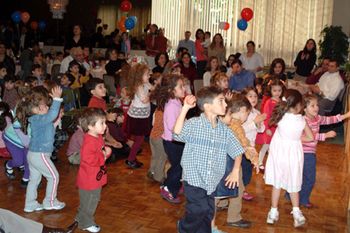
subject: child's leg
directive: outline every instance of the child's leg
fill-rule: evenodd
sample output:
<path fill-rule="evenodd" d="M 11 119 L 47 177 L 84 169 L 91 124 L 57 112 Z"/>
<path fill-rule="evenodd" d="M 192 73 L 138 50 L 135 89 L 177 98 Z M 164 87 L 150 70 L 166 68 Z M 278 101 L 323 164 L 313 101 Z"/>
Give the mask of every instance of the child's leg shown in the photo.
<path fill-rule="evenodd" d="M 305 205 L 310 204 L 310 200 L 309 200 L 313 187 L 315 183 L 316 173 L 316 158 L 315 154 L 311 153 L 305 153 L 304 156 L 303 178 L 302 187 L 300 193 L 299 191 L 300 197 L 300 204 Z"/>
<path fill-rule="evenodd" d="M 182 233 L 196 232 L 207 233 L 211 233 L 211 222 L 213 218 L 214 212 L 214 197 L 208 196 L 206 190 L 196 187 L 190 185 L 184 182 L 184 189 L 187 202 L 186 203 L 186 209 L 184 217 L 180 220 L 179 227 L 179 232 Z"/>
<path fill-rule="evenodd" d="M 181 186 L 181 182 L 180 182 L 182 174 L 182 168 L 180 164 L 183 151 L 184 147 L 184 144 L 176 142 L 172 142 L 164 140 L 163 139 L 163 143 L 165 151 L 168 156 L 168 159 L 171 165 L 171 166 L 167 173 L 167 177 L 165 181 L 164 180 L 164 184 L 172 195 L 174 197 L 176 197 L 178 193 Z"/>
<path fill-rule="evenodd" d="M 36 167 L 37 161 L 35 160 L 40 160 L 40 156 L 39 158 L 36 153 L 30 152 L 28 152 L 28 161 L 30 173 L 30 178 L 27 186 L 25 202 L 25 209 L 34 211 L 32 210 L 36 209 L 39 205 L 37 201 L 37 188 L 41 180 L 42 174 Z M 30 212 L 32 211 L 28 211 L 26 212 Z"/>
<path fill-rule="evenodd" d="M 24 172 L 22 180 L 23 178 L 25 181 L 29 180 L 30 172 L 27 158 L 28 150 L 28 149 L 23 148 L 22 151 L 23 156 L 24 160 L 23 163 L 24 161 Z"/>
<path fill-rule="evenodd" d="M 10 169 L 24 165 L 24 157 L 22 151 L 23 149 L 16 146 L 12 143 L 5 139 L 4 138 L 4 142 L 8 151 L 9 151 L 12 157 L 12 160 L 8 161 L 7 164 L 7 168 Z"/>
<path fill-rule="evenodd" d="M 250 183 L 252 175 L 252 165 L 250 161 L 250 159 L 249 161 L 243 153 L 241 165 L 242 167 L 242 175 L 243 183 L 245 187 Z"/>
<path fill-rule="evenodd" d="M 164 180 L 165 176 L 164 170 L 166 159 L 167 161 L 167 156 L 165 152 L 163 144 L 163 140 L 161 138 L 157 139 L 153 139 L 152 145 L 153 143 L 154 154 L 155 152 L 156 156 L 154 159 L 154 165 L 153 169 L 154 175 L 153 174 L 154 179 L 160 182 L 161 182 Z"/>
<path fill-rule="evenodd" d="M 293 192 L 295 193 L 289 193 L 291 198 L 292 206 L 295 207 L 299 207 L 299 193 L 297 192 Z"/>
<path fill-rule="evenodd" d="M 80 203 L 78 211 L 76 218 L 79 224 L 78 226 L 80 229 L 84 229 L 97 224 L 95 222 L 94 219 L 94 215 L 97 207 L 100 200 L 101 191 L 101 187 L 100 189 L 94 190 L 88 190 L 90 191 L 79 189 L 79 193 Z"/>
<path fill-rule="evenodd" d="M 259 153 L 259 166 L 262 165 L 263 165 L 263 161 L 266 154 L 269 148 L 269 144 L 263 144 L 263 145 Z"/>
<path fill-rule="evenodd" d="M 278 206 L 278 205 L 280 194 L 281 189 L 278 189 L 274 187 L 272 189 L 271 201 L 272 203 L 272 208 L 276 208 L 277 210 Z"/>
<path fill-rule="evenodd" d="M 132 145 L 128 158 L 128 161 L 132 162 L 136 160 L 136 157 L 137 153 L 141 146 L 144 139 L 144 136 L 135 136 L 134 141 L 133 147 Z"/>
<path fill-rule="evenodd" d="M 242 198 L 244 190 L 244 187 L 242 177 L 242 170 L 240 170 L 239 177 L 239 185 L 238 189 L 239 193 L 238 197 L 233 198 L 229 198 L 229 204 L 227 214 L 227 223 L 234 223 L 239 221 L 242 220 L 241 212 L 242 206 Z"/>
<path fill-rule="evenodd" d="M 153 138 L 150 138 L 150 141 L 151 157 L 149 172 L 153 174 L 155 173 L 155 170 L 156 162 L 158 158 L 157 158 L 159 155 L 156 150 L 156 147 L 157 139 Z"/>

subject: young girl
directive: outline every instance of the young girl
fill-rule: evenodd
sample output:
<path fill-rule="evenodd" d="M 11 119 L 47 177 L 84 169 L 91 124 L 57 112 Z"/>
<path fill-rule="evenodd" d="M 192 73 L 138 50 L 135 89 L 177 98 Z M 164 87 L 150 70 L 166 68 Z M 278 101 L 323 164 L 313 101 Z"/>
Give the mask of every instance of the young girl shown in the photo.
<path fill-rule="evenodd" d="M 3 139 L 3 135 L 4 135 L 6 129 L 12 126 L 13 117 L 11 112 L 10 107 L 7 103 L 3 102 L 0 102 L 0 118 L 1 116 L 0 125 L 0 157 L 7 158 L 11 158 L 10 152 L 9 152 Z M 14 176 L 13 171 L 11 172 L 12 169 L 5 169 L 5 172 L 8 178 L 10 179 L 14 179 Z"/>
<path fill-rule="evenodd" d="M 102 229 L 94 222 L 94 216 L 99 200 L 100 200 L 102 187 L 107 183 L 107 178 L 105 161 L 111 154 L 111 148 L 105 146 L 104 140 L 102 135 L 105 133 L 106 127 L 106 114 L 102 109 L 94 108 L 87 108 L 83 113 L 79 120 L 79 123 L 85 133 L 81 150 L 81 160 L 77 177 L 77 185 L 79 189 L 79 194 L 80 204 L 76 218 L 75 218 L 78 223 L 78 228 L 91 232 L 98 232 Z"/>
<path fill-rule="evenodd" d="M 123 32 L 121 36 L 122 36 L 121 48 L 121 52 L 123 52 L 127 58 L 129 56 L 131 48 L 130 40 L 127 32 Z"/>
<path fill-rule="evenodd" d="M 50 159 L 51 154 L 54 148 L 53 146 L 55 131 L 54 121 L 57 117 L 59 113 L 61 103 L 64 99 L 60 98 L 63 90 L 57 86 L 52 89 L 50 96 L 54 99 L 53 100 L 51 107 L 48 107 L 48 98 L 41 92 L 33 92 L 25 99 L 27 100 L 21 102 L 22 106 L 27 106 L 26 116 L 30 116 L 28 119 L 31 131 L 31 135 L 28 154 L 27 156 L 30 173 L 30 178 L 27 188 L 24 212 L 29 212 L 38 211 L 43 209 L 50 210 L 59 210 L 65 208 L 65 203 L 61 202 L 56 199 L 57 193 L 57 188 L 59 181 L 58 171 Z M 37 188 L 41 180 L 42 174 L 47 180 L 46 194 L 42 205 L 37 202 Z"/>
<path fill-rule="evenodd" d="M 133 169 L 139 168 L 144 164 L 136 160 L 136 155 L 140 148 L 144 138 L 144 136 L 148 135 L 150 131 L 150 120 L 149 122 L 150 112 L 151 108 L 150 107 L 149 92 L 151 88 L 151 84 L 149 83 L 150 73 L 148 66 L 141 64 L 136 64 L 130 69 L 129 77 L 130 97 L 132 100 L 128 113 L 127 121 L 126 126 L 126 131 L 128 135 L 134 135 L 134 143 L 130 151 L 128 158 L 125 162 L 127 166 Z"/>
<path fill-rule="evenodd" d="M 24 172 L 23 176 L 21 180 L 21 187 L 26 188 L 29 180 L 29 168 L 27 158 L 28 149 L 30 140 L 29 135 L 27 128 L 26 118 L 24 113 L 25 109 L 21 104 L 18 104 L 16 111 L 16 117 L 14 123 L 8 127 L 7 127 L 3 136 L 4 142 L 6 146 L 12 157 L 12 159 L 5 164 L 6 168 L 5 172 L 10 179 L 15 178 L 13 170 L 16 167 L 23 168 Z"/>
<path fill-rule="evenodd" d="M 316 174 L 316 148 L 318 141 L 324 141 L 328 138 L 332 138 L 336 136 L 336 134 L 333 130 L 326 133 L 319 133 L 320 125 L 325 125 L 334 124 L 342 121 L 350 117 L 350 112 L 343 115 L 329 116 L 327 117 L 318 115 L 319 108 L 318 105 L 318 100 L 317 96 L 308 94 L 304 96 L 304 101 L 306 105 L 304 110 L 305 114 L 304 117 L 308 125 L 311 129 L 316 138 L 310 142 L 303 142 L 304 159 L 303 180 L 301 190 L 299 193 L 300 197 L 300 205 L 310 208 L 313 207 L 309 199 L 315 182 Z"/>
<path fill-rule="evenodd" d="M 303 166 L 303 154 L 302 141 L 312 142 L 315 139 L 311 130 L 300 113 L 302 109 L 302 96 L 297 90 L 289 89 L 285 92 L 283 101 L 278 104 L 274 110 L 269 122 L 272 125 L 278 125 L 276 132 L 271 141 L 270 152 L 266 164 L 265 183 L 273 186 L 271 198 L 272 200 L 272 205 L 267 217 L 267 223 L 273 224 L 279 219 L 278 204 L 281 189 L 283 189 L 290 193 L 293 208 L 292 212 L 294 220 L 294 227 L 298 227 L 305 224 L 306 220 L 299 208 L 299 191 L 301 191 Z M 305 136 L 302 136 L 304 131 Z"/>
<path fill-rule="evenodd" d="M 249 140 L 252 147 L 255 147 L 255 142 L 257 133 L 263 133 L 265 129 L 265 125 L 263 123 L 266 118 L 266 114 L 261 114 L 256 108 L 258 101 L 258 96 L 257 92 L 255 88 L 250 87 L 243 90 L 242 93 L 249 101 L 252 107 L 247 119 L 242 125 L 244 129 L 246 136 Z M 242 165 L 243 181 L 245 188 L 249 184 L 252 176 L 252 166 L 250 160 L 247 159 L 245 155 L 242 158 Z M 243 199 L 248 201 L 253 199 L 253 196 L 246 191 L 244 191 L 243 195 Z"/>
<path fill-rule="evenodd" d="M 212 57 L 209 58 L 209 61 L 207 67 L 207 71 L 204 73 L 203 78 L 203 87 L 210 86 L 210 81 L 212 77 L 215 73 L 219 71 L 219 61 L 217 57 L 212 56 Z"/>
<path fill-rule="evenodd" d="M 161 196 L 166 200 L 171 203 L 180 203 L 180 200 L 178 196 L 181 187 L 181 183 L 182 169 L 180 163 L 184 147 L 183 143 L 173 141 L 172 135 L 176 120 L 181 111 L 182 105 L 181 99 L 185 97 L 185 90 L 183 81 L 182 76 L 178 75 L 171 74 L 164 77 L 163 78 L 161 86 L 155 90 L 158 108 L 164 110 L 163 118 L 164 130 L 162 136 L 164 148 L 171 166 L 167 173 L 167 177 L 163 184 L 161 188 Z"/>
<path fill-rule="evenodd" d="M 270 97 L 266 102 L 263 108 L 262 113 L 266 114 L 266 119 L 264 120 L 265 130 L 263 133 L 259 133 L 257 136 L 256 141 L 257 144 L 263 145 L 259 153 L 259 165 L 261 170 L 264 170 L 263 162 L 265 155 L 268 151 L 270 142 L 275 130 L 276 130 L 276 126 L 272 125 L 269 124 L 269 121 L 272 115 L 272 113 L 277 103 L 281 102 L 281 97 L 283 94 L 284 86 L 282 82 L 278 79 L 273 79 L 270 83 L 268 87 L 268 92 Z"/>

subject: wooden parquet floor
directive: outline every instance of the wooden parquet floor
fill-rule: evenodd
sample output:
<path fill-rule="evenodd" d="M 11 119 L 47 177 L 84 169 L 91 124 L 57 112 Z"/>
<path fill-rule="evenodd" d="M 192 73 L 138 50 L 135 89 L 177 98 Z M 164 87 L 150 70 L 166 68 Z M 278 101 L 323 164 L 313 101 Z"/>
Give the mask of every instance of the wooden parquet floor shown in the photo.
<path fill-rule="evenodd" d="M 238 229 L 224 226 L 226 219 L 226 212 L 219 212 L 217 218 L 219 228 L 228 232 L 265 232 L 269 233 L 300 232 L 314 233 L 323 232 L 347 232 L 347 206 L 349 191 L 349 176 L 346 172 L 344 146 L 325 144 L 320 144 L 318 149 L 317 174 L 317 182 L 311 199 L 315 206 L 311 209 L 302 209 L 307 219 L 307 224 L 298 230 L 292 227 L 291 205 L 281 197 L 279 209 L 281 218 L 275 226 L 266 225 L 266 216 L 270 206 L 270 187 L 265 185 L 261 174 L 253 175 L 252 182 L 248 187 L 248 191 L 256 196 L 252 202 L 243 201 L 242 216 L 246 219 L 250 220 L 254 223 L 250 229 Z M 176 221 L 183 215 L 184 205 L 172 205 L 161 199 L 159 192 L 159 185 L 150 181 L 146 176 L 150 158 L 150 151 L 146 142 L 143 146 L 143 153 L 137 158 L 145 164 L 144 168 L 137 170 L 131 170 L 126 168 L 122 159 L 108 167 L 108 185 L 102 190 L 102 199 L 96 213 L 96 222 L 102 226 L 102 232 L 111 233 L 176 233 Z M 25 190 L 20 188 L 20 176 L 18 172 L 17 179 L 10 182 L 4 174 L 4 167 L 0 165 L 0 207 L 11 210 L 23 216 L 43 223 L 50 226 L 66 226 L 73 221 L 79 204 L 78 189 L 74 186 L 78 167 L 70 165 L 62 152 L 59 160 L 56 164 L 60 174 L 60 181 L 58 193 L 59 200 L 66 202 L 66 208 L 60 211 L 44 211 L 28 214 L 23 212 L 25 194 Z M 39 201 L 43 199 L 46 181 L 39 191 Z M 1 165 L 5 161 L 1 160 Z"/>

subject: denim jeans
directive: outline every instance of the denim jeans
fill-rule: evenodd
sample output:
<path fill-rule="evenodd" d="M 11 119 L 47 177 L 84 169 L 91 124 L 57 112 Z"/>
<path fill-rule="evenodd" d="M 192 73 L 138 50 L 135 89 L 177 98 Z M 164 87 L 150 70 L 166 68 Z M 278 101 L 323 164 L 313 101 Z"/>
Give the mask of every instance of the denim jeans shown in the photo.
<path fill-rule="evenodd" d="M 313 153 L 305 153 L 304 156 L 303 178 L 303 180 L 301 190 L 299 193 L 300 197 L 300 204 L 305 205 L 310 203 L 309 199 L 313 188 L 315 183 L 316 175 L 316 155 Z"/>

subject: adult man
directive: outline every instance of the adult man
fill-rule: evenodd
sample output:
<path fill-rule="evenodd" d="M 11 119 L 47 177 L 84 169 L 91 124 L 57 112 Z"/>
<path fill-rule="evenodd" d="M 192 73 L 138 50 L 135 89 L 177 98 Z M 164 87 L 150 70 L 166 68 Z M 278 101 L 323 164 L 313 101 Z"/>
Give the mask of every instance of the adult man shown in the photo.
<path fill-rule="evenodd" d="M 306 84 L 313 84 L 313 85 L 317 83 L 323 74 L 328 71 L 328 67 L 330 59 L 326 57 L 324 58 L 323 59 L 321 65 L 314 70 L 311 74 L 311 75 L 307 77 L 306 82 Z"/>
<path fill-rule="evenodd" d="M 254 73 L 250 71 L 243 68 L 241 60 L 237 59 L 236 59 L 232 62 L 231 66 L 232 70 L 232 76 L 230 77 L 229 84 L 229 89 L 233 91 L 241 92 L 244 89 L 248 87 L 252 87 L 254 86 L 254 82 L 256 77 Z"/>
<path fill-rule="evenodd" d="M 326 112 L 330 112 L 333 108 L 338 97 L 340 93 L 344 87 L 344 83 L 339 73 L 339 65 L 337 61 L 331 58 L 328 65 L 328 71 L 323 74 L 319 80 L 315 85 L 310 85 L 310 90 L 319 96 L 319 115 L 325 115 Z"/>
<path fill-rule="evenodd" d="M 192 55 L 190 56 L 195 56 L 195 45 L 194 41 L 190 39 L 191 35 L 191 32 L 190 31 L 186 31 L 185 34 L 185 38 L 184 40 L 180 40 L 179 42 L 178 49 L 182 47 L 187 48 L 188 52 Z"/>

